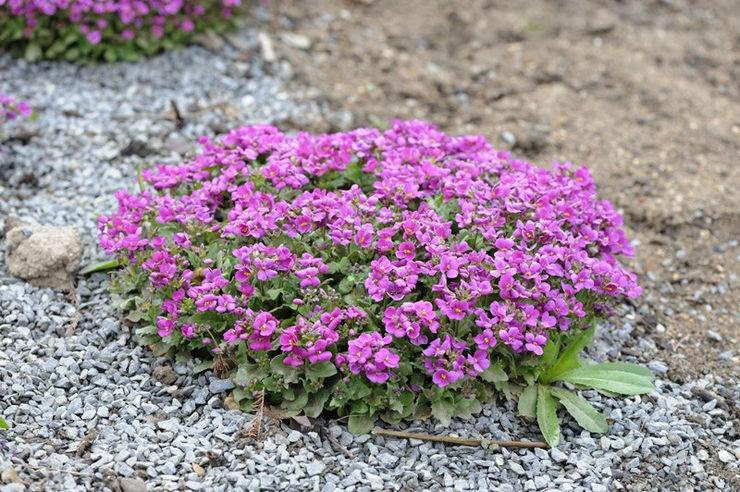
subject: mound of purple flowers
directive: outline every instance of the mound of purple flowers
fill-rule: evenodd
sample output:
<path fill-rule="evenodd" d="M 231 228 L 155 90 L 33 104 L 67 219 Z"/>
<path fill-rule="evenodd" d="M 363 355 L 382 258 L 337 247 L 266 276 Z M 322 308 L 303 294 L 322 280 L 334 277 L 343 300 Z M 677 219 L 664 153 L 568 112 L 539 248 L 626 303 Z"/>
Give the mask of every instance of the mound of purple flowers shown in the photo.
<path fill-rule="evenodd" d="M 8 95 L 0 93 L 0 123 L 16 119 L 20 116 L 23 117 L 27 117 L 31 115 L 32 111 L 28 103 L 21 101 L 17 101 L 12 97 Z"/>
<path fill-rule="evenodd" d="M 555 164 L 552 173 L 496 151 L 480 136 L 449 137 L 423 121 L 396 122 L 385 132 L 367 128 L 339 134 L 287 136 L 270 126 L 241 127 L 216 142 L 202 138 L 203 152 L 183 166 L 162 165 L 141 174 L 150 187 L 139 193 L 118 192 L 119 211 L 99 219 L 102 247 L 125 263 L 117 288 L 131 298 L 150 326 L 142 330 L 145 343 L 155 343 L 160 353 L 193 351 L 216 360 L 215 368 L 232 375 L 243 390 L 239 398 L 248 401 L 257 390 L 289 410 L 321 407 L 347 414 L 380 415 L 390 422 L 421 413 L 443 400 L 471 410 L 491 392 L 492 371 L 522 375 L 524 365 L 536 366 L 549 340 L 565 339 L 609 312 L 605 302 L 611 297 L 640 295 L 634 275 L 620 266 L 616 256 L 633 254 L 621 227 L 622 218 L 607 201 L 597 200 L 592 177 L 586 168 Z"/>
<path fill-rule="evenodd" d="M 227 26 L 232 15 L 241 8 L 242 0 L 113 0 L 101 1 L 79 0 L 0 0 L 0 44 L 8 46 L 11 50 L 31 58 L 63 58 L 73 60 L 90 60 L 104 58 L 109 61 L 120 59 L 134 59 L 140 54 L 151 54 L 160 50 L 183 44 L 189 40 L 192 33 L 208 29 L 220 29 Z"/>

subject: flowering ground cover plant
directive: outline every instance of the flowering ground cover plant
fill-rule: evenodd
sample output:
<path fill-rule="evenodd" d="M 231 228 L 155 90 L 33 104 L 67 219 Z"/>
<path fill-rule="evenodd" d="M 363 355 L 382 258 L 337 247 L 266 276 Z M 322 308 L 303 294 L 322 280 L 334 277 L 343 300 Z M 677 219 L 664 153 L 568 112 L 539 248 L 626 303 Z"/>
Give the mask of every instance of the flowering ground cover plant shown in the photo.
<path fill-rule="evenodd" d="M 360 129 L 344 134 L 286 136 L 270 125 L 239 128 L 217 141 L 202 138 L 203 152 L 182 166 L 163 165 L 140 173 L 140 193 L 118 192 L 119 211 L 99 218 L 100 243 L 122 268 L 114 283 L 132 320 L 144 322 L 140 338 L 160 355 L 197 354 L 216 375 L 235 380 L 234 399 L 247 410 L 258 397 L 287 414 L 317 416 L 326 409 L 348 419 L 351 432 L 367 432 L 379 417 L 389 423 L 432 415 L 443 422 L 472 415 L 497 394 L 519 399 L 519 413 L 536 418 L 549 444 L 555 445 L 560 437 L 555 404 L 564 406 L 584 428 L 605 433 L 607 421 L 580 396 L 555 382 L 632 395 L 652 391 L 649 370 L 621 363 L 592 364 L 577 358 L 593 335 L 595 322 L 609 315 L 608 299 L 621 296 L 636 297 L 642 292 L 633 275 L 618 264 L 616 256 L 633 254 L 618 214 L 608 202 L 596 199 L 594 181 L 586 168 L 555 164 L 552 173 L 493 150 L 481 136 L 448 137 L 424 121 L 395 122 L 389 130 Z"/>
<path fill-rule="evenodd" d="M 32 115 L 32 111 L 28 103 L 21 101 L 17 101 L 14 97 L 1 93 L 0 94 L 0 123 L 6 122 L 21 117 L 28 117 Z"/>
<path fill-rule="evenodd" d="M 16 55 L 23 56 L 30 60 L 47 59 L 63 59 L 72 61 L 117 60 L 133 61 L 144 55 L 151 55 L 166 49 L 171 49 L 189 43 L 196 33 L 208 30 L 220 31 L 232 26 L 232 17 L 242 10 L 242 0 L 0 0 L 0 45 Z"/>

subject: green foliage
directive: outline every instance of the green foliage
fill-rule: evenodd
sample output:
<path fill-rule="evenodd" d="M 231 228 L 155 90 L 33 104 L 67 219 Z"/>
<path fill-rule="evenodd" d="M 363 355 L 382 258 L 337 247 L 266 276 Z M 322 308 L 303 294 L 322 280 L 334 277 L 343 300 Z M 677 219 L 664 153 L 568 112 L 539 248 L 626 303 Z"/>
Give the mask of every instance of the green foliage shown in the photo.
<path fill-rule="evenodd" d="M 652 383 L 652 374 L 649 369 L 637 365 L 624 363 L 589 363 L 578 359 L 580 354 L 593 338 L 595 328 L 593 325 L 566 342 L 563 349 L 559 351 L 561 339 L 549 341 L 542 359 L 549 361 L 526 376 L 528 383 L 522 390 L 518 398 L 518 413 L 525 417 L 535 419 L 546 441 L 552 447 L 557 446 L 560 439 L 560 427 L 556 410 L 555 401 L 559 402 L 583 429 L 596 433 L 604 433 L 608 431 L 608 425 L 605 417 L 594 408 L 586 399 L 574 392 L 553 383 L 560 381 L 565 382 L 584 388 L 591 388 L 610 393 L 631 395 L 649 393 L 655 389 Z"/>
<path fill-rule="evenodd" d="M 98 15 L 93 18 L 107 21 L 107 27 L 101 30 L 101 41 L 93 45 L 80 30 L 80 24 L 70 21 L 68 12 L 59 9 L 55 15 L 35 15 L 37 26 L 30 31 L 30 36 L 23 35 L 27 24 L 26 17 L 3 11 L 4 7 L 0 7 L 0 47 L 15 56 L 22 57 L 31 62 L 48 59 L 87 63 L 128 61 L 132 62 L 144 57 L 152 56 L 166 50 L 172 50 L 192 43 L 197 35 L 208 31 L 218 33 L 235 27 L 235 18 L 224 18 L 215 1 L 203 14 L 194 19 L 195 30 L 186 32 L 174 25 L 172 19 L 168 19 L 164 26 L 164 36 L 156 37 L 146 26 L 136 31 L 133 39 L 123 39 L 121 33 L 134 26 L 123 24 L 116 14 Z"/>
<path fill-rule="evenodd" d="M 555 447 L 559 444 L 560 438 L 560 428 L 552 395 L 550 388 L 542 385 L 537 385 L 537 391 L 536 414 L 538 425 L 546 441 L 551 447 Z"/>
<path fill-rule="evenodd" d="M 86 266 L 79 271 L 79 275 L 87 275 L 92 273 L 99 272 L 116 269 L 120 266 L 119 260 L 104 260 L 92 263 Z"/>

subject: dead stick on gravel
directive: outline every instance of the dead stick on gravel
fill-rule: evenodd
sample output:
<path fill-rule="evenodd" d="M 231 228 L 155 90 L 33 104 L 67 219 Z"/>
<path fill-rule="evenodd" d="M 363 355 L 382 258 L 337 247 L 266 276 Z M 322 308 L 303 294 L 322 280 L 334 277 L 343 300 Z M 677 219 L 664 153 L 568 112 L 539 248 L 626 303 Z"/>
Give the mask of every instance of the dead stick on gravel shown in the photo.
<path fill-rule="evenodd" d="M 20 463 L 20 466 L 30 468 L 37 471 L 50 471 L 58 473 L 67 473 L 76 476 L 91 477 L 95 477 L 93 474 L 74 471 L 75 470 L 61 469 L 47 466 L 28 464 L 30 463 Z"/>
<path fill-rule="evenodd" d="M 480 439 L 439 436 L 427 434 L 414 433 L 381 429 L 374 429 L 370 434 L 374 436 L 379 435 L 383 435 L 404 438 L 433 441 L 465 446 L 480 447 L 484 440 Z M 510 441 L 486 440 L 489 444 L 503 447 L 526 448 L 550 448 L 545 442 Z"/>

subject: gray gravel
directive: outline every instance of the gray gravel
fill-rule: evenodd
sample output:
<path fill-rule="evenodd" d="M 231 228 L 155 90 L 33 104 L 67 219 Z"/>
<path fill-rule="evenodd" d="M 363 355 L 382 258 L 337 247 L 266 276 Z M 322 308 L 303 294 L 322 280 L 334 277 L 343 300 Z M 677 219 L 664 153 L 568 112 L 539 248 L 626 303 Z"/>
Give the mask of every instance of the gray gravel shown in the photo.
<path fill-rule="evenodd" d="M 730 486 L 722 477 L 737 475 L 740 452 L 736 401 L 740 400 L 738 381 L 712 376 L 678 385 L 668 380 L 666 361 L 649 358 L 657 351 L 654 342 L 633 332 L 634 309 L 620 306 L 615 326 L 604 327 L 591 353 L 594 357 L 638 361 L 621 353 L 622 342 L 636 339 L 641 359 L 657 374 L 657 390 L 649 396 L 612 399 L 590 391 L 585 395 L 612 420 L 608 436 L 591 435 L 566 420 L 563 445 L 553 450 L 488 451 L 388 438 L 350 435 L 344 425 L 329 422 L 305 433 L 265 420 L 262 441 L 256 442 L 244 434 L 253 416 L 223 408 L 231 383 L 206 375 L 192 376 L 193 362 L 179 363 L 156 359 L 133 341 L 131 328 L 117 321 L 107 289 L 107 274 L 79 277 L 75 295 L 34 288 L 7 275 L 0 255 L 0 413 L 13 428 L 0 434 L 0 490 L 153 490 L 341 490 L 362 492 L 374 490 L 656 490 L 724 490 Z M 35 122 L 16 122 L 6 128 L 11 135 L 38 132 L 27 145 L 11 139 L 0 162 L 0 229 L 7 214 L 27 216 L 49 225 L 77 225 L 85 247 L 84 263 L 98 257 L 95 216 L 114 207 L 113 191 L 132 183 L 138 166 L 161 162 L 178 162 L 202 134 L 213 135 L 237 124 L 337 117 L 316 104 L 295 103 L 307 94 L 289 94 L 283 89 L 291 67 L 260 62 L 254 32 L 243 31 L 253 49 L 246 63 L 227 45 L 215 55 L 200 48 L 190 48 L 135 64 L 89 67 L 55 63 L 32 65 L 0 55 L 0 89 L 30 101 L 39 114 Z M 414 431 L 502 439 L 540 440 L 536 427 L 517 418 L 513 403 L 486 404 L 482 414 L 470 422 L 455 421 L 449 430 L 424 421 L 398 427 Z M 171 365 L 174 372 L 167 386 L 151 376 L 156 367 Z M 185 115 L 185 124 L 180 130 L 168 116 L 172 99 Z M 146 156 L 120 154 L 135 140 L 147 143 Z M 12 484 L 11 467 L 24 485 Z"/>

